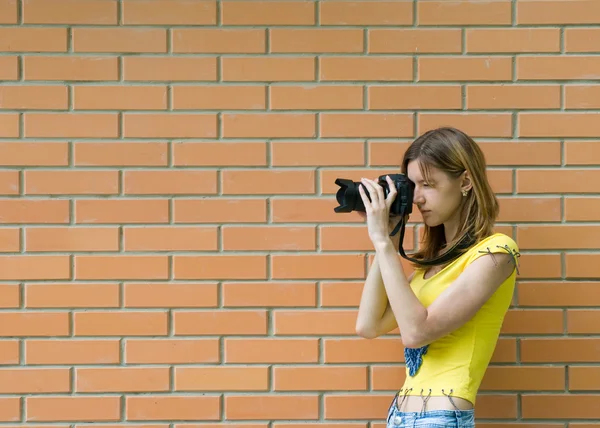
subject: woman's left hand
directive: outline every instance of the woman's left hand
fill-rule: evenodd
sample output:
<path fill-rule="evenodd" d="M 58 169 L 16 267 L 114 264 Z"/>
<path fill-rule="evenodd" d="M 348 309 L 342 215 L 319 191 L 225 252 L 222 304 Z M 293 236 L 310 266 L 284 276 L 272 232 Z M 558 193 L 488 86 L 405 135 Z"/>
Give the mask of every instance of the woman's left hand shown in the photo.
<path fill-rule="evenodd" d="M 369 194 L 367 197 L 364 187 L 359 185 L 359 190 L 366 212 L 369 237 L 375 246 L 384 244 L 390 241 L 390 232 L 389 227 L 391 206 L 397 194 L 397 190 L 389 176 L 385 176 L 388 184 L 389 190 L 387 197 L 385 197 L 383 187 L 375 181 L 365 178 L 361 179 L 361 183 L 365 186 Z M 371 201 L 368 200 L 370 195 Z"/>

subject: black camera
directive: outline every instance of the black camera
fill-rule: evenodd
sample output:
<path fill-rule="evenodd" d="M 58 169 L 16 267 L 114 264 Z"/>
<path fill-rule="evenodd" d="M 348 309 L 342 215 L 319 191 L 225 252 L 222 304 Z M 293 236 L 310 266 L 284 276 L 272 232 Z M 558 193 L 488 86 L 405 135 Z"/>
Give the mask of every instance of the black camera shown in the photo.
<path fill-rule="evenodd" d="M 368 190 L 364 186 L 361 182 L 355 182 L 348 179 L 339 178 L 334 182 L 341 188 L 337 191 L 336 196 L 339 206 L 334 208 L 335 213 L 339 213 L 356 211 L 365 212 L 365 208 L 359 190 L 359 186 L 363 186 L 367 196 L 371 200 Z M 404 174 L 390 174 L 389 176 L 393 182 L 394 186 L 397 191 L 397 195 L 390 209 L 390 216 L 402 215 L 403 216 L 410 214 L 412 211 L 414 188 L 414 183 L 409 180 Z M 386 175 L 381 175 L 378 179 L 378 184 L 383 188 L 386 199 L 390 191 L 389 185 L 386 179 Z"/>

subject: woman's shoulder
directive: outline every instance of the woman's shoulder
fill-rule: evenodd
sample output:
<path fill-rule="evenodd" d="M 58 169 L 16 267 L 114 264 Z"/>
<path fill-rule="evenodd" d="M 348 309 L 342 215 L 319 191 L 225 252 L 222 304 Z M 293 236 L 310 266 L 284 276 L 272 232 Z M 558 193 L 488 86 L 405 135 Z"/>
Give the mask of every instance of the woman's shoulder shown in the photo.
<path fill-rule="evenodd" d="M 467 252 L 468 256 L 467 255 L 468 262 L 471 262 L 482 255 L 493 253 L 504 253 L 513 257 L 515 261 L 520 255 L 518 245 L 514 239 L 504 233 L 496 232 L 477 241 Z"/>

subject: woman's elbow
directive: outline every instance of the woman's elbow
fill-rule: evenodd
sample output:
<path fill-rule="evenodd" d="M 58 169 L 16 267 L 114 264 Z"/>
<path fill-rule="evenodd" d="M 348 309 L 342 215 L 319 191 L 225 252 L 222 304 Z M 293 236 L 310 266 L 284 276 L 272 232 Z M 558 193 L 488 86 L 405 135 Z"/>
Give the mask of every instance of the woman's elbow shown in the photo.
<path fill-rule="evenodd" d="M 373 339 L 378 337 L 379 335 L 375 326 L 368 325 L 357 323 L 356 326 L 356 334 L 361 337 L 367 339 Z"/>

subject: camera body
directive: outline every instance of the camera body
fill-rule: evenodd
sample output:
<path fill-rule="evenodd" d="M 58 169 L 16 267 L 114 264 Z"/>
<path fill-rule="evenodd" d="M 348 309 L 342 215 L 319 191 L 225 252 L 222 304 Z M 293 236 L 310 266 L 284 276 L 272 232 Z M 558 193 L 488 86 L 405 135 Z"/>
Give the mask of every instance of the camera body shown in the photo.
<path fill-rule="evenodd" d="M 337 213 L 350 212 L 354 211 L 365 212 L 365 208 L 359 192 L 359 186 L 363 186 L 367 196 L 371 200 L 369 193 L 362 183 L 353 181 L 348 179 L 339 178 L 334 182 L 340 187 L 336 194 L 336 199 L 340 205 L 333 210 Z M 390 179 L 393 181 L 393 185 L 397 191 L 397 195 L 390 209 L 390 216 L 403 215 L 407 215 L 411 213 L 412 209 L 414 190 L 414 183 L 409 180 L 404 174 L 389 174 Z M 382 175 L 378 177 L 378 184 L 383 188 L 385 197 L 389 196 L 390 190 L 389 185 L 386 179 L 386 175 Z"/>

